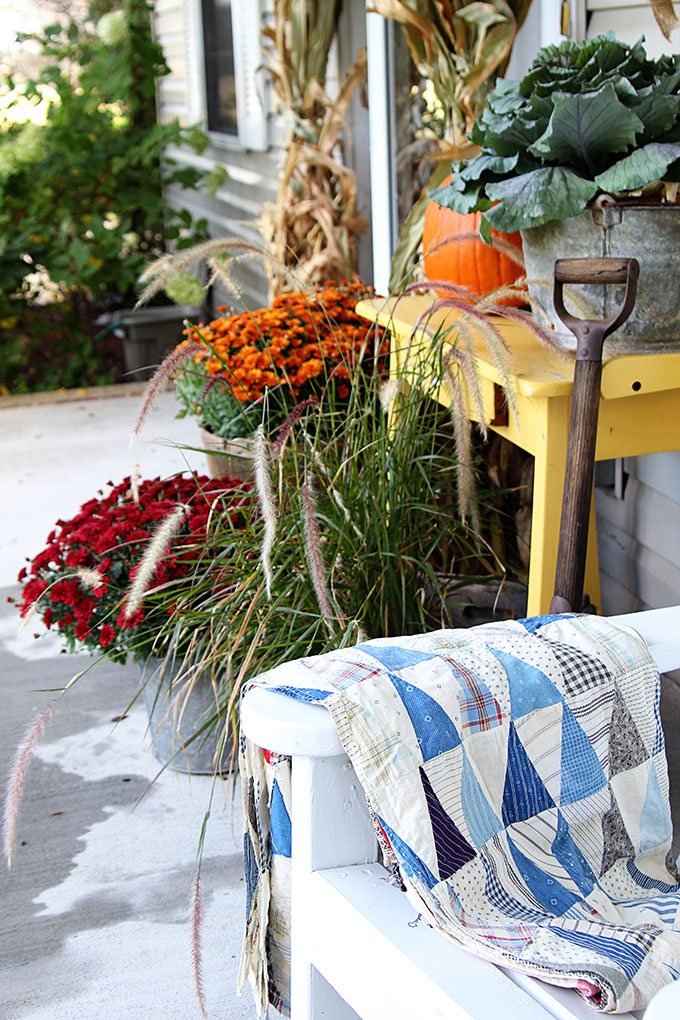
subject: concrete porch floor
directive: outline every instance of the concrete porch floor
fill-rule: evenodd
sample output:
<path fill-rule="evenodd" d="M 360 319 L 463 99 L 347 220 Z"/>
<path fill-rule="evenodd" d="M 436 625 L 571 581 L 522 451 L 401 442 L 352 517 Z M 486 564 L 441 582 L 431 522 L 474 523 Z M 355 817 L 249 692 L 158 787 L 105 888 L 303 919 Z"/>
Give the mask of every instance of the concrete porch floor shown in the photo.
<path fill-rule="evenodd" d="M 137 666 L 98 663 L 65 696 L 38 744 L 25 788 L 12 871 L 0 864 L 0 1019 L 5 1020 L 142 1020 L 188 1020 L 201 1017 L 192 983 L 189 908 L 199 837 L 212 789 L 211 778 L 163 772 L 149 748 L 145 712 L 139 703 L 129 708 L 137 683 Z M 198 442 L 194 423 L 174 418 L 177 405 L 171 393 L 162 394 L 140 439 L 130 450 L 129 435 L 139 404 L 139 384 L 99 392 L 0 400 L 0 470 L 2 502 L 0 537 L 0 766 L 4 786 L 13 752 L 36 717 L 71 676 L 94 661 L 87 655 L 63 656 L 58 639 L 50 634 L 34 640 L 34 621 L 18 636 L 18 613 L 6 600 L 20 592 L 15 580 L 24 558 L 40 551 L 58 516 L 70 516 L 108 480 L 120 481 L 139 460 L 142 477 L 164 475 L 191 465 L 202 471 L 202 454 L 179 451 L 174 444 Z M 219 780 L 214 789 L 202 866 L 202 970 L 208 1016 L 225 1020 L 256 1016 L 249 990 L 239 999 L 235 990 L 244 908 L 241 855 L 241 795 Z"/>

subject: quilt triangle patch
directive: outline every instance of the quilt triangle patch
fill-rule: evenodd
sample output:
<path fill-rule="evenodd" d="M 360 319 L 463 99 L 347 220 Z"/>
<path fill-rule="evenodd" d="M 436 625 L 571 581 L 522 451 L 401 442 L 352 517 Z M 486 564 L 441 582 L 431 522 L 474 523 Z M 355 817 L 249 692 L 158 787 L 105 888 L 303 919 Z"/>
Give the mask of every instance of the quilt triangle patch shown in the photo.
<path fill-rule="evenodd" d="M 634 768 L 646 761 L 650 756 L 642 740 L 629 710 L 619 691 L 616 691 L 612 712 L 608 752 L 610 777 Z"/>
<path fill-rule="evenodd" d="M 511 719 L 517 719 L 540 708 L 550 706 L 563 700 L 561 694 L 544 673 L 539 669 L 508 653 L 489 647 L 489 651 L 499 660 L 507 674 L 511 705 Z"/>
<path fill-rule="evenodd" d="M 389 677 L 399 694 L 411 720 L 424 761 L 429 760 L 460 745 L 461 739 L 453 721 L 435 700 L 415 685 L 406 682 L 397 675 L 390 673 Z"/>
<path fill-rule="evenodd" d="M 591 743 L 569 707 L 565 704 L 563 708 L 562 721 L 561 774 L 560 804 L 573 803 L 597 792 L 607 784 L 607 778 Z"/>
<path fill-rule="evenodd" d="M 472 839 L 477 849 L 481 848 L 488 840 L 503 829 L 503 824 L 486 799 L 466 754 L 463 758 L 463 771 L 461 785 L 461 799 L 466 822 Z"/>
<path fill-rule="evenodd" d="M 376 659 L 387 669 L 393 671 L 398 671 L 407 667 L 420 664 L 424 661 L 437 658 L 436 654 L 401 647 L 393 645 L 377 646 L 367 643 L 356 645 L 356 649 L 362 651 Z"/>
<path fill-rule="evenodd" d="M 592 891 L 595 885 L 595 877 L 585 857 L 570 834 L 568 823 L 558 810 L 557 817 L 557 831 L 551 847 L 554 856 L 579 889 L 584 899 Z"/>
<path fill-rule="evenodd" d="M 525 855 L 508 836 L 508 844 L 515 863 L 522 877 L 533 897 L 543 906 L 546 911 L 559 917 L 576 904 L 581 902 L 581 898 L 570 891 L 554 878 L 540 868 Z"/>
<path fill-rule="evenodd" d="M 645 800 L 640 819 L 640 853 L 644 852 L 658 846 L 672 838 L 672 824 L 670 815 L 669 806 L 660 788 L 656 771 L 652 764 L 648 780 Z"/>
<path fill-rule="evenodd" d="M 509 730 L 505 785 L 503 795 L 502 816 L 504 825 L 508 826 L 514 822 L 523 821 L 547 809 L 555 807 L 555 803 L 529 758 L 518 736 L 515 726 L 511 724 Z"/>
<path fill-rule="evenodd" d="M 616 802 L 612 801 L 611 807 L 602 817 L 602 826 L 604 846 L 600 871 L 600 878 L 621 858 L 632 858 L 635 852 L 634 847 L 626 828 L 623 818 Z"/>
<path fill-rule="evenodd" d="M 465 838 L 441 804 L 424 769 L 420 767 L 420 773 L 431 823 L 437 857 L 439 875 L 441 880 L 448 879 L 467 863 L 475 858 L 476 852 Z"/>
<path fill-rule="evenodd" d="M 439 881 L 433 874 L 422 859 L 407 845 L 387 823 L 383 818 L 376 814 L 379 823 L 402 869 L 407 876 L 423 883 L 428 889 L 432 889 Z"/>

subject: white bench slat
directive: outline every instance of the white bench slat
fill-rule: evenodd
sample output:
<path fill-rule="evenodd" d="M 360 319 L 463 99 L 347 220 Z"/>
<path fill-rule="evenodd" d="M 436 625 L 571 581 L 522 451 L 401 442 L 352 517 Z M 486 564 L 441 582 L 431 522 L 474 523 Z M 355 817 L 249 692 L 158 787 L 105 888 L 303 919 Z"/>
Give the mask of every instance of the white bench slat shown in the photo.
<path fill-rule="evenodd" d="M 307 950 L 312 963 L 364 1020 L 486 1020 L 513 1017 L 523 1020 L 547 1020 L 544 1008 L 505 974 L 503 970 L 473 955 L 421 920 L 416 924 L 418 913 L 406 896 L 387 882 L 387 873 L 378 864 L 317 871 L 310 876 L 307 893 L 317 922 L 308 924 Z M 333 919 L 323 937 L 319 938 L 318 921 L 321 916 Z"/>
<path fill-rule="evenodd" d="M 680 668 L 680 606 L 665 608 L 609 617 L 612 622 L 629 626 L 635 629 L 646 641 L 660 673 L 669 672 Z"/>

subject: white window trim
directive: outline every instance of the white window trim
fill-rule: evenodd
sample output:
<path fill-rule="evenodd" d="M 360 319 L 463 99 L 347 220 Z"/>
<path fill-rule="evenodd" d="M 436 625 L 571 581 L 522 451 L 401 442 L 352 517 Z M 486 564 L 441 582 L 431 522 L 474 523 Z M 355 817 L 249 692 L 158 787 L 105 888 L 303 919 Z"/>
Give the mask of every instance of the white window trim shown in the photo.
<path fill-rule="evenodd" d="M 257 70 L 263 58 L 260 42 L 260 32 L 262 21 L 262 9 L 260 0 L 232 0 L 232 27 L 234 39 L 234 61 L 237 115 L 237 136 L 206 129 L 208 124 L 202 9 L 200 0 L 185 0 L 185 26 L 187 81 L 187 106 L 190 122 L 202 124 L 214 147 L 227 150 L 244 149 L 265 152 L 269 146 L 267 114 L 263 105 L 264 98 L 258 84 Z"/>
<path fill-rule="evenodd" d="M 231 0 L 232 8 L 232 21 L 234 37 L 234 63 L 235 69 L 238 135 L 239 141 L 244 148 L 260 151 L 267 149 L 267 119 L 263 104 L 263 98 L 258 89 L 257 70 L 262 63 L 263 56 L 261 45 L 262 9 L 259 0 Z"/>

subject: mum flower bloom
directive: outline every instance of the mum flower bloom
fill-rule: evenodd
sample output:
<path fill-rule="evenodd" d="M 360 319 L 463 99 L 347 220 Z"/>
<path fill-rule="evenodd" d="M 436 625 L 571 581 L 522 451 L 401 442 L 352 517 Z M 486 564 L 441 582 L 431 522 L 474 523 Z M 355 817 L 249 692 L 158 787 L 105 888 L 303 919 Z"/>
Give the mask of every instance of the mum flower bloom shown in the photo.
<path fill-rule="evenodd" d="M 99 639 L 101 647 L 106 647 L 111 644 L 115 636 L 115 631 L 112 625 L 106 624 L 101 627 L 99 634 Z"/>

